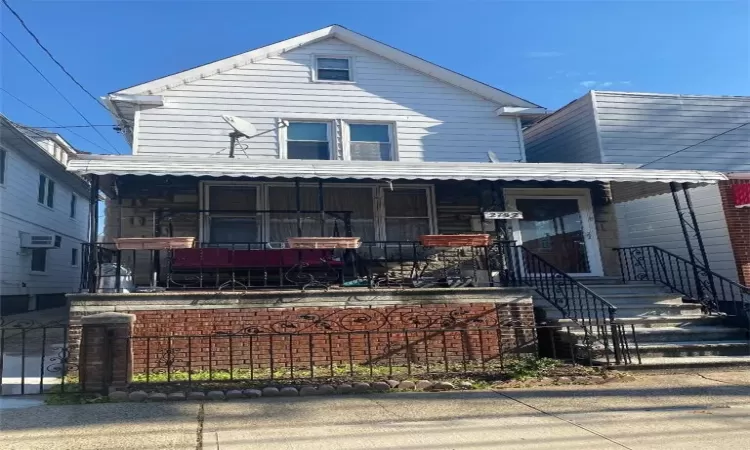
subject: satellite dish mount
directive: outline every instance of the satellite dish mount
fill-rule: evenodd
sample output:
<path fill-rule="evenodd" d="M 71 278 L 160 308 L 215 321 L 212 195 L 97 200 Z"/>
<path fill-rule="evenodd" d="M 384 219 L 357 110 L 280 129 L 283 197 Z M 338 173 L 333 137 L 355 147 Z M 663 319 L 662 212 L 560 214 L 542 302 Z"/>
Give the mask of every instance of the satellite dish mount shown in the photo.
<path fill-rule="evenodd" d="M 241 137 L 251 138 L 257 134 L 257 131 L 253 124 L 243 119 L 234 116 L 222 115 L 222 119 L 228 123 L 234 130 L 229 134 L 230 141 L 229 158 L 235 158 L 235 147 L 237 139 Z"/>

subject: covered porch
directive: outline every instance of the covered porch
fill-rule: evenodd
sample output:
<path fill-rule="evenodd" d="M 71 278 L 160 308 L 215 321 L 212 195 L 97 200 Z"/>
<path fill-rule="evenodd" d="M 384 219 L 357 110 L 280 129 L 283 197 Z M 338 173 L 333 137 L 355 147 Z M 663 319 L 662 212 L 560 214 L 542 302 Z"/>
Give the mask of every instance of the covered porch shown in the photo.
<path fill-rule="evenodd" d="M 321 287 L 372 288 L 499 287 L 520 284 L 530 276 L 555 270 L 570 276 L 617 276 L 621 270 L 614 248 L 619 246 L 613 203 L 696 184 L 714 182 L 725 177 L 713 172 L 646 170 L 617 165 L 498 163 L 369 163 L 337 161 L 265 161 L 213 159 L 156 161 L 153 157 L 114 157 L 88 156 L 71 162 L 69 169 L 92 177 L 92 230 L 102 230 L 84 249 L 81 290 L 92 293 L 175 290 L 212 291 Z M 149 248 L 128 247 L 122 238 L 158 238 Z M 108 196 L 103 228 L 97 221 L 99 189 Z"/>

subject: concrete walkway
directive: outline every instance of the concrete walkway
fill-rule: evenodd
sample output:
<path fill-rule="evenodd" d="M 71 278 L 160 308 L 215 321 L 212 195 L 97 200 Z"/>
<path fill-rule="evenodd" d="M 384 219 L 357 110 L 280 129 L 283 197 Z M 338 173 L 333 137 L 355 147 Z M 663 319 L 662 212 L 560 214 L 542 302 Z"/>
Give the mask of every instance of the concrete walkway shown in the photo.
<path fill-rule="evenodd" d="M 398 393 L 364 396 L 288 398 L 274 398 L 216 403 L 118 404 L 14 407 L 10 410 L 0 410 L 0 448 L 7 449 L 299 449 L 506 449 L 523 448 L 546 449 L 694 449 L 746 448 L 750 438 L 750 371 L 640 376 L 635 382 L 588 386 L 565 386 L 492 392 Z"/>

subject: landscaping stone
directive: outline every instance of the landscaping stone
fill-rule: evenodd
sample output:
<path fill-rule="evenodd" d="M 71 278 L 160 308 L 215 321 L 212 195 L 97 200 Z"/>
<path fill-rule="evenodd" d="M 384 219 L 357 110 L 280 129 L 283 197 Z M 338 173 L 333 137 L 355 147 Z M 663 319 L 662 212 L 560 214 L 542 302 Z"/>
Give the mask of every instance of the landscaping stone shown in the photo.
<path fill-rule="evenodd" d="M 636 377 L 634 375 L 630 374 L 626 374 L 620 377 L 621 382 L 622 381 L 635 381 L 636 379 Z"/>
<path fill-rule="evenodd" d="M 188 393 L 187 398 L 189 400 L 204 400 L 206 396 L 204 392 L 197 391 L 193 391 L 193 392 Z"/>
<path fill-rule="evenodd" d="M 451 390 L 455 389 L 455 387 L 452 383 L 445 381 L 439 381 L 435 383 L 431 386 L 432 391 L 433 390 L 442 391 Z"/>
<path fill-rule="evenodd" d="M 256 389 L 246 389 L 242 391 L 242 393 L 245 397 L 252 398 L 258 398 L 262 396 L 262 392 L 260 390 Z"/>
<path fill-rule="evenodd" d="M 262 389 L 262 396 L 267 397 L 275 397 L 280 395 L 280 392 L 278 388 L 274 387 L 266 387 Z"/>
<path fill-rule="evenodd" d="M 413 390 L 416 388 L 416 384 L 412 381 L 401 381 L 398 386 L 398 389 L 409 390 Z"/>
<path fill-rule="evenodd" d="M 352 385 L 353 391 L 353 392 L 357 393 L 361 393 L 368 392 L 371 388 L 370 384 L 369 383 L 361 382 L 357 382 Z"/>
<path fill-rule="evenodd" d="M 225 395 L 227 399 L 234 399 L 243 398 L 244 396 L 243 392 L 240 390 L 228 390 Z"/>
<path fill-rule="evenodd" d="M 420 390 L 425 390 L 430 388 L 433 384 L 431 381 L 427 380 L 420 380 L 416 382 L 415 389 Z"/>
<path fill-rule="evenodd" d="M 391 386 L 386 382 L 375 382 L 371 384 L 371 389 L 376 391 L 383 392 L 390 390 Z"/>
<path fill-rule="evenodd" d="M 226 398 L 224 392 L 222 391 L 210 391 L 206 394 L 206 398 L 210 400 L 223 400 Z"/>
<path fill-rule="evenodd" d="M 314 386 L 304 386 L 300 388 L 299 393 L 300 396 L 310 396 L 319 395 L 318 389 Z"/>
<path fill-rule="evenodd" d="M 391 388 L 396 388 L 399 386 L 400 382 L 397 380 L 387 380 L 386 382 L 388 383 Z"/>
<path fill-rule="evenodd" d="M 153 392 L 148 396 L 148 400 L 152 402 L 157 402 L 166 401 L 168 396 L 164 393 L 157 392 Z"/>
<path fill-rule="evenodd" d="M 559 377 L 558 376 L 557 381 L 559 384 L 570 384 L 572 381 L 573 380 L 569 377 Z"/>
<path fill-rule="evenodd" d="M 339 394 L 349 394 L 353 392 L 353 386 L 349 384 L 345 383 L 341 384 L 336 387 L 336 393 Z"/>
<path fill-rule="evenodd" d="M 175 392 L 168 394 L 167 399 L 167 400 L 172 401 L 182 401 L 186 399 L 185 393 L 181 392 Z"/>
<path fill-rule="evenodd" d="M 110 402 L 125 402 L 129 400 L 129 396 L 127 392 L 121 391 L 115 391 L 110 393 L 108 397 Z"/>
<path fill-rule="evenodd" d="M 298 390 L 294 387 L 288 386 L 287 387 L 283 387 L 279 392 L 281 396 L 291 397 L 292 396 L 298 396 L 299 394 Z"/>
<path fill-rule="evenodd" d="M 473 384 L 469 381 L 462 381 L 457 384 L 457 386 L 458 388 L 463 389 L 472 389 L 474 388 Z"/>
<path fill-rule="evenodd" d="M 128 397 L 131 402 L 140 402 L 144 401 L 148 398 L 148 394 L 144 391 L 135 391 L 130 393 Z"/>
<path fill-rule="evenodd" d="M 325 385 L 320 385 L 318 388 L 318 393 L 321 395 L 330 395 L 336 393 L 336 388 L 331 385 L 327 385 L 323 384 Z"/>

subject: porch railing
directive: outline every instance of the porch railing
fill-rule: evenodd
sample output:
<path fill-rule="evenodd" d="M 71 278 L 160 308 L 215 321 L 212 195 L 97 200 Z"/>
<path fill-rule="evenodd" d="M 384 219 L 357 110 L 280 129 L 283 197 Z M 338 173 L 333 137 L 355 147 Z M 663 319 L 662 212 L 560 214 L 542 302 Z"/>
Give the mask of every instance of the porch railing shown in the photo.
<path fill-rule="evenodd" d="M 346 287 L 437 287 L 498 286 L 497 269 L 492 266 L 491 247 L 430 248 L 413 241 L 364 241 L 358 249 L 293 249 L 280 247 L 278 242 L 216 243 L 199 243 L 196 248 L 157 251 L 147 250 L 118 250 L 114 243 L 84 244 L 81 290 L 92 292 L 129 292 L 135 289 L 214 290 L 238 291 L 262 288 L 325 288 L 335 285 Z M 94 266 L 88 264 L 91 255 Z"/>
<path fill-rule="evenodd" d="M 614 356 L 616 363 L 620 365 L 627 356 L 623 355 L 624 344 L 621 340 L 621 330 L 614 322 L 617 308 L 577 280 L 526 248 L 511 241 L 504 241 L 497 244 L 503 249 L 499 253 L 504 260 L 502 265 L 505 269 L 501 275 L 504 279 L 504 284 L 520 286 L 524 285 L 532 287 L 543 298 L 560 311 L 563 318 L 571 321 L 585 332 L 584 339 L 587 349 L 594 343 L 598 347 L 608 364 L 610 356 Z"/>
<path fill-rule="evenodd" d="M 638 246 L 614 249 L 618 252 L 623 281 L 650 281 L 661 284 L 693 301 L 699 302 L 707 313 L 714 314 L 721 313 L 736 317 L 746 325 L 750 325 L 750 288 L 740 284 L 675 254 L 655 246 Z"/>

